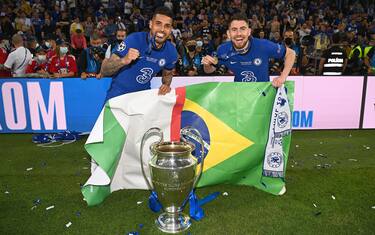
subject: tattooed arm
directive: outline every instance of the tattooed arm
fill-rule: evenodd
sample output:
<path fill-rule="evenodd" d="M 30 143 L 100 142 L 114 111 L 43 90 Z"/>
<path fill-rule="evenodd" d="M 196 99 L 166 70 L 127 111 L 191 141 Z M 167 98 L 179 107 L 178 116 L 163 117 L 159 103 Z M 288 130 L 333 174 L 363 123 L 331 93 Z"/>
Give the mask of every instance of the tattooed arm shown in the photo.
<path fill-rule="evenodd" d="M 170 85 L 172 81 L 173 74 L 173 70 L 168 70 L 164 69 L 162 75 L 162 85 L 160 86 L 158 94 L 161 95 L 165 95 L 165 94 L 170 92 L 171 88 L 170 89 Z"/>
<path fill-rule="evenodd" d="M 134 60 L 136 60 L 139 56 L 139 51 L 136 49 L 132 48 L 131 47 L 125 57 L 121 58 L 117 55 L 116 54 L 112 54 L 110 58 L 103 61 L 100 73 L 104 76 L 111 76 L 117 72 L 124 66 L 129 64 Z"/>

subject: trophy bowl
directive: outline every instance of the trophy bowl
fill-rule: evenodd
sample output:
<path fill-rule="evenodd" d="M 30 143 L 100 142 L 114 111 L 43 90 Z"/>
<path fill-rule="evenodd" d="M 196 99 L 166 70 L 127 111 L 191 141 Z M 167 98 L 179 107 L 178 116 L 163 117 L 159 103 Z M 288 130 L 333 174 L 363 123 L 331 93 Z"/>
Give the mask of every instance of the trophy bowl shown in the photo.
<path fill-rule="evenodd" d="M 156 192 L 158 199 L 162 206 L 164 212 L 156 219 L 155 223 L 160 230 L 167 233 L 178 233 L 184 231 L 189 228 L 191 224 L 190 217 L 182 212 L 186 201 L 190 193 L 194 188 L 200 176 L 203 166 L 203 159 L 198 172 L 197 171 L 198 160 L 191 154 L 195 147 L 192 143 L 182 141 L 180 142 L 163 142 L 162 133 L 159 128 L 151 128 L 143 137 L 141 147 L 141 160 L 142 170 L 149 188 Z M 143 166 L 143 157 L 142 152 L 145 140 L 150 136 L 155 134 L 161 137 L 160 141 L 152 144 L 150 147 L 151 157 L 149 164 L 150 173 L 152 185 L 146 176 Z M 194 129 L 199 137 L 201 136 L 198 131 Z M 203 150 L 202 155 L 203 158 Z"/>

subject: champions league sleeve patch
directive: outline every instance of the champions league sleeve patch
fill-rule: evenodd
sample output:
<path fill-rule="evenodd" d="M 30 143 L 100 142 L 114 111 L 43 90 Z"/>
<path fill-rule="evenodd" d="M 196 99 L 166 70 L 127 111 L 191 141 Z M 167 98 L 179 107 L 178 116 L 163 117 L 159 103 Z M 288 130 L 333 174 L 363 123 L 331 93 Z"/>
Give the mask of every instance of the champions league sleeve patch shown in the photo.
<path fill-rule="evenodd" d="M 124 41 L 120 43 L 117 48 L 117 51 L 120 52 L 124 51 L 126 49 L 126 45 Z"/>

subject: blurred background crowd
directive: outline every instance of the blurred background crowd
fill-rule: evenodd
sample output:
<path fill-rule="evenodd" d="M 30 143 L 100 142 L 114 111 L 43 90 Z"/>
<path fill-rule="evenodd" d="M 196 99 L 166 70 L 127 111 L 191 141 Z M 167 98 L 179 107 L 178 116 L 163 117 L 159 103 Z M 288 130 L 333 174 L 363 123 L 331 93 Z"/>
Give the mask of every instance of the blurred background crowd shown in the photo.
<path fill-rule="evenodd" d="M 212 55 L 221 43 L 228 40 L 226 32 L 230 16 L 238 12 L 245 13 L 248 17 L 253 37 L 263 38 L 288 46 L 296 52 L 297 57 L 291 73 L 295 75 L 352 75 L 375 74 L 375 37 L 374 0 L 255 0 L 251 1 L 237 0 L 193 0 L 187 1 L 163 0 L 2 0 L 0 4 L 0 77 L 94 77 L 101 78 L 100 69 L 102 61 L 110 56 L 120 42 L 128 35 L 133 32 L 148 30 L 148 22 L 155 8 L 159 6 L 165 6 L 173 10 L 175 16 L 172 34 L 169 40 L 175 44 L 179 54 L 179 58 L 175 71 L 175 76 L 205 76 L 200 59 L 207 54 Z M 283 66 L 281 61 L 270 61 L 270 73 L 276 75 L 281 71 Z M 230 71 L 220 70 L 214 75 L 231 75 Z"/>

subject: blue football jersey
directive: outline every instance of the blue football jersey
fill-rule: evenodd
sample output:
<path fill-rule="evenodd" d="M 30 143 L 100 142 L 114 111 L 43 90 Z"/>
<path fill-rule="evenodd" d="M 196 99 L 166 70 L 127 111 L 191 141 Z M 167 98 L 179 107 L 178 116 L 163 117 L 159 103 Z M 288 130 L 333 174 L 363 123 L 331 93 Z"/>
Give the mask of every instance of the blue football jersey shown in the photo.
<path fill-rule="evenodd" d="M 150 81 L 158 72 L 164 69 L 168 70 L 172 70 L 175 66 L 177 59 L 177 51 L 175 47 L 171 42 L 167 41 L 164 44 L 161 49 L 153 48 L 150 35 L 148 32 L 137 32 L 129 35 L 123 42 L 119 44 L 114 52 L 117 55 L 121 58 L 125 57 L 131 47 L 132 48 L 137 49 L 140 54 L 139 58 L 128 65 L 121 68 L 116 75 L 113 76 L 111 86 L 107 94 L 107 100 L 113 97 L 132 92 L 150 89 Z"/>
<path fill-rule="evenodd" d="M 270 81 L 269 74 L 269 59 L 272 58 L 279 59 L 285 57 L 286 49 L 284 45 L 277 44 L 272 42 L 268 40 L 255 38 L 250 38 L 249 44 L 249 49 L 246 53 L 242 54 L 236 51 L 233 47 L 232 42 L 226 42 L 222 44 L 218 47 L 217 54 L 219 61 L 219 65 L 223 65 L 233 72 L 235 76 L 234 82 L 266 82 Z"/>

